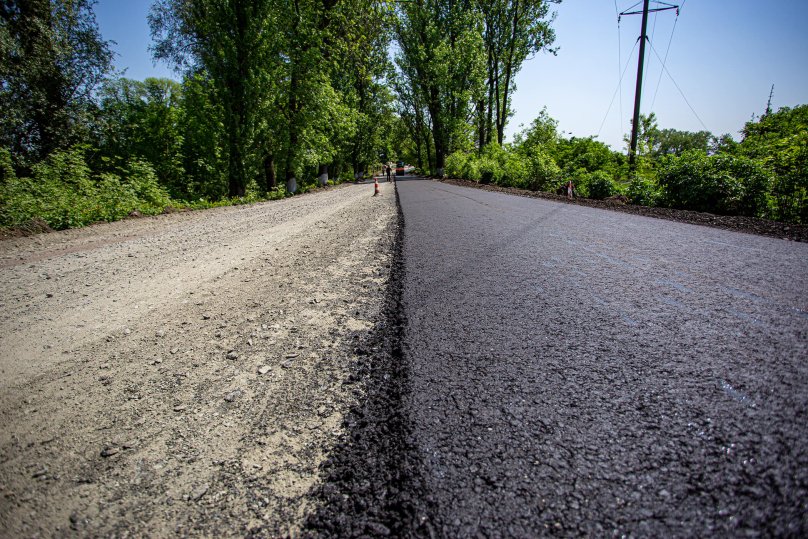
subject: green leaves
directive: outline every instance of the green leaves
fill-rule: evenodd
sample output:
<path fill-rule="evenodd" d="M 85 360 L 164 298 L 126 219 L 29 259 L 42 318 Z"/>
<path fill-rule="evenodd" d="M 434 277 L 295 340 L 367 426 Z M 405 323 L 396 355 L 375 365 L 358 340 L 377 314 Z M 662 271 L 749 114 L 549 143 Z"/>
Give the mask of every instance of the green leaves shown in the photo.
<path fill-rule="evenodd" d="M 158 185 L 156 176 L 148 163 L 136 160 L 129 161 L 117 174 L 109 173 L 93 174 L 87 164 L 86 155 L 91 149 L 85 146 L 77 146 L 71 149 L 53 152 L 48 158 L 34 166 L 30 177 L 11 177 L 0 188 L 0 227 L 22 226 L 35 219 L 43 219 L 51 228 L 58 229 L 77 227 L 95 222 L 121 219 L 136 210 L 142 214 L 154 214 L 162 212 L 170 203 L 168 193 Z"/>

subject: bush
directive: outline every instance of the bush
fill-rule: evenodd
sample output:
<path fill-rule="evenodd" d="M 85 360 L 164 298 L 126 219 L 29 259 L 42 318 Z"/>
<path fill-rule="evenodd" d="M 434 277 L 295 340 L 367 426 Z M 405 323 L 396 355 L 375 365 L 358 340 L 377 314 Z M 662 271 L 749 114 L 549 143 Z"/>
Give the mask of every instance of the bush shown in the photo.
<path fill-rule="evenodd" d="M 72 228 L 99 221 L 111 221 L 125 217 L 135 210 L 143 214 L 160 213 L 170 202 L 168 194 L 158 185 L 154 172 L 146 162 L 133 160 L 121 172 L 125 178 L 113 173 L 106 173 L 93 177 L 85 159 L 88 147 L 80 146 L 68 150 L 54 152 L 45 160 L 33 166 L 31 178 L 11 178 L 0 187 L 0 202 L 2 206 L 0 213 L 0 226 L 10 227 L 23 225 L 35 219 L 41 219 L 54 229 Z"/>
<path fill-rule="evenodd" d="M 6 148 L 0 147 L 0 185 L 7 181 L 16 177 L 14 170 L 10 151 Z"/>
<path fill-rule="evenodd" d="M 467 162 L 471 157 L 462 151 L 457 151 L 447 156 L 445 164 L 445 171 L 447 176 L 451 178 L 461 178 L 466 179 L 463 173 Z"/>
<path fill-rule="evenodd" d="M 526 185 L 529 190 L 553 191 L 561 179 L 561 171 L 554 159 L 540 148 L 534 148 L 527 158 L 527 172 Z"/>
<path fill-rule="evenodd" d="M 600 171 L 595 171 L 588 175 L 587 181 L 588 195 L 590 198 L 602 200 L 616 194 L 616 189 L 611 177 L 606 172 Z"/>
<path fill-rule="evenodd" d="M 626 194 L 632 204 L 647 206 L 657 206 L 660 200 L 662 194 L 661 189 L 656 181 L 653 178 L 637 174 L 633 177 L 627 188 Z"/>
<path fill-rule="evenodd" d="M 709 156 L 697 150 L 685 151 L 680 157 L 668 156 L 660 161 L 659 183 L 663 190 L 662 201 L 664 205 L 683 209 L 733 215 L 737 214 L 754 216 L 764 214 L 766 207 L 766 194 L 770 189 L 772 178 L 762 165 L 746 157 L 727 154 Z"/>
<path fill-rule="evenodd" d="M 511 186 L 525 189 L 528 188 L 528 166 L 524 159 L 520 156 L 513 152 L 503 152 L 504 159 L 501 163 L 502 172 L 502 176 L 499 183 L 504 186 Z"/>

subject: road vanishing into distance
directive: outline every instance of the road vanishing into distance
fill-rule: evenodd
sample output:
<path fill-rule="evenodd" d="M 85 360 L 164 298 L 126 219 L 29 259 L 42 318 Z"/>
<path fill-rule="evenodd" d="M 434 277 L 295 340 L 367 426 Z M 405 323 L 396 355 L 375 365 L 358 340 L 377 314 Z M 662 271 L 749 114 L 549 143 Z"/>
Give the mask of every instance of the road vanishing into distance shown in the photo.
<path fill-rule="evenodd" d="M 343 185 L 278 201 L 130 220 L 0 241 L 0 538 L 11 537 L 558 537 L 808 537 L 808 244 L 799 243 L 406 177 L 394 184 Z"/>
<path fill-rule="evenodd" d="M 728 231 L 460 187 L 432 181 L 403 178 L 397 184 L 404 224 L 401 300 L 406 320 L 400 348 L 409 368 L 402 405 L 410 429 L 406 440 L 415 456 L 421 490 L 412 533 L 445 537 L 626 536 L 804 536 L 808 531 L 808 245 Z"/>

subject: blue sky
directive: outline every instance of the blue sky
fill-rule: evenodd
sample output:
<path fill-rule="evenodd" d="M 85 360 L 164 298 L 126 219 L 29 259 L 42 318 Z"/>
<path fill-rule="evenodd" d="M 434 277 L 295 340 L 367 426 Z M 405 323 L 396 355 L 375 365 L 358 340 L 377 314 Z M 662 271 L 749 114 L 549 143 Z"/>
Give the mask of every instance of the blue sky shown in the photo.
<path fill-rule="evenodd" d="M 648 48 L 642 112 L 655 111 L 660 127 L 694 131 L 706 129 L 716 134 L 729 133 L 736 138 L 745 121 L 764 110 L 772 83 L 774 87 L 773 107 L 808 104 L 808 0 L 776 0 L 769 2 L 746 0 L 683 0 L 678 18 L 673 10 L 650 16 L 648 32 L 654 49 Z M 637 0 L 566 0 L 556 7 L 557 56 L 543 53 L 526 62 L 516 79 L 517 89 L 513 101 L 515 113 L 506 132 L 509 136 L 519 130 L 520 124 L 528 125 L 544 106 L 567 135 L 582 136 L 596 135 L 614 149 L 623 150 L 622 135 L 628 131 L 633 105 L 637 57 L 636 44 L 641 22 L 640 15 L 623 17 L 618 31 L 617 12 L 630 8 Z M 100 0 L 94 8 L 103 38 L 115 41 L 116 67 L 127 70 L 125 76 L 139 80 L 151 76 L 178 78 L 164 63 L 154 64 L 148 51 L 150 39 L 146 16 L 152 0 Z M 665 65 L 672 79 L 660 67 L 670 44 Z M 619 72 L 628 65 L 620 85 Z M 615 90 L 619 90 L 610 108 Z"/>

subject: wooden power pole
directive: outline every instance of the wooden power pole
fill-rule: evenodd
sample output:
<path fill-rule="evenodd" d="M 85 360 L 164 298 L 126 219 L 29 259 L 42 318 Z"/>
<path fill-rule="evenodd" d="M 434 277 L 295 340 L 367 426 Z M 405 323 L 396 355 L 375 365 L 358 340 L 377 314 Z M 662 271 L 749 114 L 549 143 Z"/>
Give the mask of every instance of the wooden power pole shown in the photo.
<path fill-rule="evenodd" d="M 635 11 L 628 11 L 620 13 L 619 17 L 626 15 L 642 14 L 641 34 L 639 38 L 640 42 L 636 84 L 635 93 L 635 98 L 629 154 L 629 166 L 631 171 L 635 170 L 636 162 L 636 152 L 638 136 L 641 96 L 644 65 L 645 47 L 647 39 L 647 29 L 648 13 L 676 9 L 678 14 L 679 6 L 660 2 L 656 3 L 661 5 L 653 9 L 649 9 L 650 0 L 643 0 L 643 9 L 641 12 Z"/>

